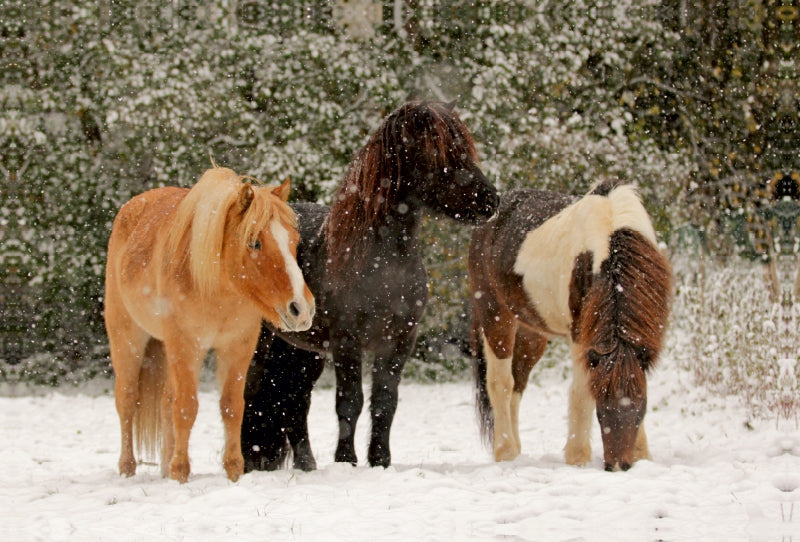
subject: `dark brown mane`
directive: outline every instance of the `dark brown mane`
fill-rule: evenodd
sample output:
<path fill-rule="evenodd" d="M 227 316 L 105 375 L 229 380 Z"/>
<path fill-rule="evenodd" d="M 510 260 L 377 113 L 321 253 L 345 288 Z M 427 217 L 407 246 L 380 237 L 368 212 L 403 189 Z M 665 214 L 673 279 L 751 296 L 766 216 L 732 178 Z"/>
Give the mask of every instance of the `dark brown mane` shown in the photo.
<path fill-rule="evenodd" d="M 580 335 L 577 342 L 585 346 L 584 359 L 592 367 L 591 388 L 596 398 L 609 393 L 622 393 L 632 398 L 643 393 L 645 373 L 655 364 L 662 347 L 669 312 L 672 278 L 670 267 L 665 257 L 639 233 L 624 228 L 613 233 L 610 242 L 610 256 L 603 264 L 586 297 L 581 312 Z"/>
<path fill-rule="evenodd" d="M 327 224 L 328 270 L 332 276 L 343 276 L 344 270 L 361 264 L 368 241 L 389 214 L 397 212 L 398 199 L 413 191 L 414 173 L 433 170 L 477 161 L 474 141 L 468 130 L 448 104 L 436 102 L 411 102 L 402 106 L 389 115 L 354 157 L 333 200 Z"/>

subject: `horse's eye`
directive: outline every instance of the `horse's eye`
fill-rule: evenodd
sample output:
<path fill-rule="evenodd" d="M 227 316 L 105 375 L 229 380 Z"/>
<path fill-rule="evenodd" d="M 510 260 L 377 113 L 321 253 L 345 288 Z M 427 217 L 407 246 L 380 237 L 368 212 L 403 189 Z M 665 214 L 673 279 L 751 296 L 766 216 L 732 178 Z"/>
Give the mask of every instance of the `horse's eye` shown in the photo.
<path fill-rule="evenodd" d="M 262 247 L 260 240 L 256 239 L 248 245 L 249 248 L 253 250 L 260 251 Z"/>

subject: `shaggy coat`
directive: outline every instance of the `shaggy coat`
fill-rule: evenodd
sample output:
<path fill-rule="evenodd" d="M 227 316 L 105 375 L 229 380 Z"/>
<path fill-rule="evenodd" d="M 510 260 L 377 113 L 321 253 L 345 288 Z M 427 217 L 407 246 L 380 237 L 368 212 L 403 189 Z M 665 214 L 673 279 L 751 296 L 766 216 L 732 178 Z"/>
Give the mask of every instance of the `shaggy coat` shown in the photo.
<path fill-rule="evenodd" d="M 419 237 L 420 224 L 426 212 L 469 224 L 485 221 L 494 214 L 498 201 L 496 191 L 480 170 L 472 137 L 450 104 L 434 102 L 410 102 L 393 111 L 356 154 L 330 206 L 295 204 L 301 235 L 297 258 L 317 299 L 318 309 L 312 328 L 304 333 L 287 333 L 270 326 L 265 329 L 248 378 L 242 446 L 248 469 L 272 469 L 281 465 L 291 445 L 295 468 L 311 469 L 316 465 L 308 442 L 307 417 L 312 386 L 322 371 L 324 356 L 332 356 L 336 378 L 336 411 L 339 422 L 339 437 L 334 460 L 357 464 L 354 442 L 356 424 L 363 407 L 362 362 L 367 354 L 372 355 L 371 426 L 368 460 L 371 466 L 388 466 L 391 462 L 389 442 L 391 425 L 397 407 L 398 389 L 402 370 L 414 347 L 419 323 L 428 298 L 427 275 L 423 265 Z"/>
<path fill-rule="evenodd" d="M 627 469 L 636 459 L 649 457 L 643 422 L 646 405 L 646 373 L 655 363 L 661 349 L 668 318 L 672 279 L 669 264 L 657 247 L 652 224 L 632 186 L 605 182 L 581 199 L 539 190 L 516 190 L 503 196 L 497 218 L 475 230 L 470 246 L 469 271 L 473 305 L 472 340 L 475 362 L 479 415 L 483 435 L 492 441 L 496 460 L 511 460 L 519 454 L 518 407 L 531 369 L 541 357 L 550 338 L 565 337 L 572 343 L 574 374 L 570 400 L 570 425 L 566 451 L 568 464 L 582 464 L 590 460 L 589 437 L 591 411 L 595 409 L 602 429 L 606 467 Z"/>

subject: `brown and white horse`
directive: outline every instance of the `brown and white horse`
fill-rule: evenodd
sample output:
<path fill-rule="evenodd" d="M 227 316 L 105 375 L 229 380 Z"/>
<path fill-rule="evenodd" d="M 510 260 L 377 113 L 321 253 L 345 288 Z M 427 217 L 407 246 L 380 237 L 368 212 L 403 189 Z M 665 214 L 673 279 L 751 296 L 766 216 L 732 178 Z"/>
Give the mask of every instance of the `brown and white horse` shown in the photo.
<path fill-rule="evenodd" d="M 574 372 L 570 395 L 568 436 L 565 451 L 567 463 L 579 465 L 590 461 L 591 412 L 596 409 L 601 429 L 606 470 L 628 469 L 636 460 L 650 457 L 643 421 L 646 408 L 646 373 L 657 361 L 667 324 L 672 286 L 671 267 L 657 247 L 653 226 L 633 186 L 605 182 L 581 199 L 539 190 L 515 190 L 502 197 L 498 216 L 474 232 L 469 251 L 469 271 L 473 308 L 472 339 L 479 414 L 483 436 L 492 442 L 496 461 L 512 460 L 522 451 L 518 428 L 520 401 L 531 370 L 541 357 L 550 337 L 565 337 L 571 342 Z"/>
<path fill-rule="evenodd" d="M 296 261 L 297 230 L 295 214 L 287 204 L 289 181 L 275 188 L 255 186 L 228 168 L 210 168 L 191 189 L 168 187 L 154 189 L 133 198 L 119 210 L 110 235 L 106 273 L 105 318 L 115 376 L 115 398 L 121 426 L 120 474 L 133 475 L 137 467 L 132 445 L 134 424 L 139 452 L 153 454 L 160 441 L 162 474 L 185 483 L 189 474 L 188 441 L 198 408 L 197 393 L 198 374 L 208 350 L 215 350 L 217 377 L 221 385 L 220 407 L 226 435 L 223 463 L 228 477 L 235 481 L 244 472 L 240 445 L 240 429 L 244 406 L 243 392 L 247 370 L 259 336 L 262 318 L 281 329 L 299 331 L 310 328 L 316 306 Z"/>

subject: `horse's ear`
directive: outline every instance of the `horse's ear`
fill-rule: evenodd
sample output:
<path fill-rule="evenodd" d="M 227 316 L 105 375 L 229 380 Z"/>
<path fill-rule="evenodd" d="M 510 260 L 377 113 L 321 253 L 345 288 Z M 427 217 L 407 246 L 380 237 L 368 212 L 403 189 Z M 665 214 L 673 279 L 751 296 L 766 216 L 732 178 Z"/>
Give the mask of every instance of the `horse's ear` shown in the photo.
<path fill-rule="evenodd" d="M 275 195 L 285 202 L 288 201 L 289 196 L 290 192 L 290 178 L 287 178 L 281 185 L 277 187 L 272 190 L 273 194 Z"/>
<path fill-rule="evenodd" d="M 454 111 L 455 108 L 457 103 L 457 99 L 452 100 L 452 101 L 445 104 L 445 108 L 449 110 L 450 111 Z"/>
<path fill-rule="evenodd" d="M 246 211 L 249 207 L 253 200 L 255 196 L 254 190 L 252 186 L 249 182 L 245 182 L 242 186 L 239 193 L 238 202 L 239 209 L 242 213 Z"/>

